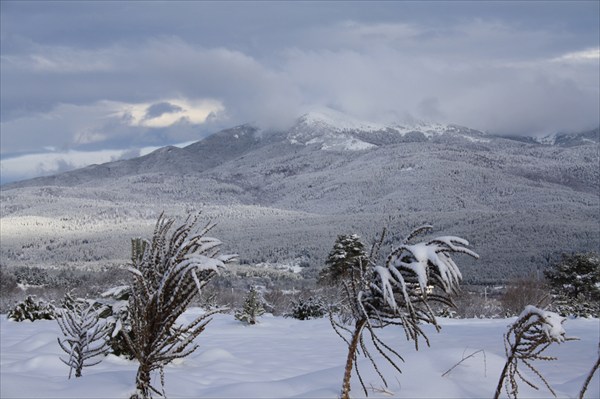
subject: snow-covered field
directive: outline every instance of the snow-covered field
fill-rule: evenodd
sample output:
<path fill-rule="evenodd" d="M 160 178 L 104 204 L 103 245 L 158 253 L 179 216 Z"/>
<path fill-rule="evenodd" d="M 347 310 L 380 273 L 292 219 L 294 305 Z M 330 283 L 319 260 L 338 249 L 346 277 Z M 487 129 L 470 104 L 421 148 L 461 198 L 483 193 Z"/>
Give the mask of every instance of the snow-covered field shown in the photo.
<path fill-rule="evenodd" d="M 337 398 L 339 394 L 346 355 L 346 346 L 332 329 L 327 319 L 302 321 L 265 315 L 256 326 L 245 326 L 230 315 L 216 315 L 199 339 L 200 348 L 189 357 L 165 369 L 165 390 L 169 398 L 225 397 L 238 398 Z M 360 359 L 361 373 L 367 386 L 372 386 L 368 397 L 379 398 L 492 398 L 504 361 L 503 334 L 512 319 L 490 320 L 463 320 L 441 319 L 442 330 L 439 334 L 426 327 L 431 344 L 429 348 L 422 344 L 418 352 L 400 330 L 390 327 L 380 332 L 386 342 L 398 348 L 406 361 L 401 366 L 403 373 L 398 375 L 384 362 L 379 363 L 388 383 L 387 391 L 382 391 L 383 384 L 364 359 Z M 0 315 L 1 358 L 0 365 L 0 398 L 128 398 L 134 390 L 136 363 L 110 355 L 99 365 L 84 369 L 82 378 L 67 379 L 69 369 L 58 359 L 62 354 L 56 339 L 60 333 L 56 321 L 13 322 Z M 552 346 L 546 352 L 559 358 L 555 362 L 537 362 L 540 370 L 561 398 L 576 397 L 598 354 L 600 324 L 598 319 L 566 320 L 565 326 L 568 335 L 581 339 Z M 522 383 L 520 387 L 520 398 L 547 398 L 552 396 L 539 382 L 540 390 L 536 391 Z M 597 372 L 585 397 L 596 398 L 600 397 L 600 380 Z M 355 374 L 351 393 L 353 397 L 365 397 Z M 466 360 L 444 377 L 441 376 L 463 358 L 478 350 L 483 350 Z M 190 321 L 200 310 L 191 308 L 182 318 Z"/>

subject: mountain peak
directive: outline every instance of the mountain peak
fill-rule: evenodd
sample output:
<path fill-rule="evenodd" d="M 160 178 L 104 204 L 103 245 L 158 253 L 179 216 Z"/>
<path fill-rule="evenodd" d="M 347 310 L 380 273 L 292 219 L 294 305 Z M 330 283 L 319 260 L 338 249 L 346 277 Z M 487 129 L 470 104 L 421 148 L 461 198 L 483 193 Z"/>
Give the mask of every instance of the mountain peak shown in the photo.
<path fill-rule="evenodd" d="M 327 128 L 328 130 L 343 131 L 378 131 L 387 129 L 388 126 L 378 123 L 358 119 L 336 110 L 329 108 L 321 108 L 302 115 L 298 120 L 298 125 L 305 125 L 313 127 Z"/>
<path fill-rule="evenodd" d="M 448 125 L 439 123 L 416 120 L 409 122 L 383 123 L 362 120 L 330 108 L 321 108 L 305 114 L 298 119 L 296 124 L 290 131 L 288 135 L 289 141 L 295 144 L 321 144 L 321 149 L 332 150 L 363 150 L 387 144 L 399 142 L 424 141 L 436 138 L 447 134 L 458 139 L 473 141 L 485 141 L 481 137 L 483 133 L 455 125 Z"/>

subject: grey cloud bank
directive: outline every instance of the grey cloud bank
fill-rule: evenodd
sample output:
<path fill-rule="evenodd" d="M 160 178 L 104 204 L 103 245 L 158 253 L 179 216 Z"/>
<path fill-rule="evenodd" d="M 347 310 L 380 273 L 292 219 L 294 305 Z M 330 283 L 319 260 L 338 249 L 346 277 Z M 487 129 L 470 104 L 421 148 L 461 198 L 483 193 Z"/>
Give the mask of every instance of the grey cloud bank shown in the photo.
<path fill-rule="evenodd" d="M 314 108 L 330 107 L 358 118 L 379 122 L 399 121 L 409 118 L 455 123 L 496 133 L 541 135 L 559 131 L 591 129 L 599 124 L 600 12 L 598 2 L 324 2 L 259 2 L 1 2 L 1 144 L 3 182 L 11 178 L 5 161 L 16 154 L 42 153 L 45 146 L 64 151 L 134 151 L 139 148 L 196 140 L 221 128 L 248 122 L 276 128 L 289 125 L 297 116 Z M 65 154 L 65 165 L 73 164 Z"/>

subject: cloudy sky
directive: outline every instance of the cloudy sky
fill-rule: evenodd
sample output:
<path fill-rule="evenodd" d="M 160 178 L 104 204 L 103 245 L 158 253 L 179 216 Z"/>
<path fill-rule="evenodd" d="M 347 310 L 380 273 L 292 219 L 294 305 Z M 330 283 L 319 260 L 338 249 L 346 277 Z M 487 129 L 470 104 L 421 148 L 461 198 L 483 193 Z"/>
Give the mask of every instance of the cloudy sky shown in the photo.
<path fill-rule="evenodd" d="M 209 2 L 1 1 L 1 120 L 1 178 L 5 182 L 146 153 L 159 146 L 195 141 L 222 128 L 253 122 L 265 128 L 283 128 L 304 112 L 327 107 L 367 121 L 388 123 L 416 119 L 459 124 L 495 133 L 543 135 L 560 131 L 578 131 L 598 126 L 600 101 L 600 1 L 414 2 Z"/>

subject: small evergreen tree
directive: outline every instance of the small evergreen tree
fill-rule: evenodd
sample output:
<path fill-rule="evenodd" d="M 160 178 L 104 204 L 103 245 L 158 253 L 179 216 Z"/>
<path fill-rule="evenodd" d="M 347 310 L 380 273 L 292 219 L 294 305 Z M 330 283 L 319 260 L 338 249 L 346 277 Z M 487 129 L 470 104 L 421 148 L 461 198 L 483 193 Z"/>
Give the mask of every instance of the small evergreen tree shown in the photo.
<path fill-rule="evenodd" d="M 343 280 L 347 280 L 351 277 L 353 269 L 356 273 L 360 269 L 364 270 L 367 265 L 367 259 L 364 246 L 357 234 L 351 235 L 339 235 L 336 240 L 335 244 L 326 261 L 326 265 L 319 274 L 318 283 L 324 285 L 333 285 Z"/>
<path fill-rule="evenodd" d="M 42 320 L 51 320 L 55 319 L 55 309 L 53 305 L 42 300 L 37 300 L 34 295 L 29 295 L 25 300 L 14 305 L 16 306 L 7 313 L 7 318 L 14 321 L 21 322 L 27 320 L 31 321 Z"/>
<path fill-rule="evenodd" d="M 94 304 L 97 308 L 101 318 L 104 318 L 111 327 L 111 335 L 109 343 L 113 354 L 118 356 L 122 356 L 128 359 L 133 359 L 134 355 L 127 343 L 125 336 L 126 334 L 131 341 L 133 337 L 130 321 L 130 314 L 129 299 L 131 295 L 131 286 L 120 286 L 114 287 L 102 293 L 100 298 L 96 299 Z"/>
<path fill-rule="evenodd" d="M 600 254 L 588 253 L 582 254 L 563 255 L 561 261 L 552 268 L 546 271 L 545 275 L 551 287 L 556 310 L 563 316 L 573 315 L 580 316 L 591 316 L 596 317 L 600 316 Z"/>
<path fill-rule="evenodd" d="M 260 293 L 252 286 L 249 291 L 244 302 L 243 308 L 235 313 L 235 317 L 236 319 L 251 325 L 257 324 L 258 318 L 265 313 L 263 304 L 263 300 Z"/>
<path fill-rule="evenodd" d="M 63 334 L 66 338 L 62 342 L 59 337 L 57 339 L 60 346 L 68 355 L 67 359 L 60 358 L 61 361 L 70 367 L 69 376 L 70 380 L 72 373 L 75 369 L 75 377 L 81 377 L 83 367 L 93 366 L 99 363 L 102 359 L 110 350 L 109 341 L 109 335 L 112 328 L 105 320 L 100 319 L 99 315 L 92 304 L 87 304 L 83 302 L 72 302 L 70 309 L 62 309 L 57 312 L 57 321 Z"/>
<path fill-rule="evenodd" d="M 306 320 L 324 317 L 327 312 L 327 307 L 323 301 L 319 298 L 310 297 L 307 299 L 301 299 L 292 302 L 292 308 L 291 312 L 285 315 L 285 317 L 292 317 L 299 320 Z"/>

